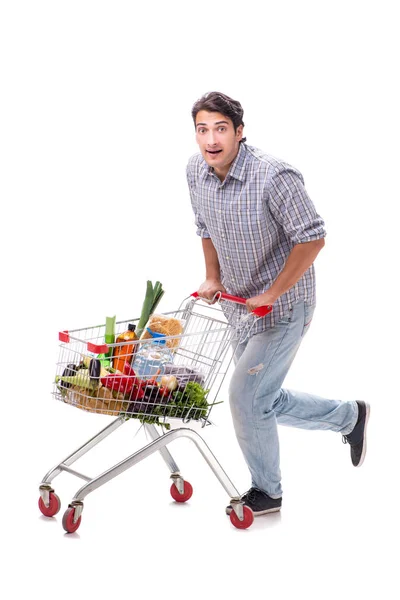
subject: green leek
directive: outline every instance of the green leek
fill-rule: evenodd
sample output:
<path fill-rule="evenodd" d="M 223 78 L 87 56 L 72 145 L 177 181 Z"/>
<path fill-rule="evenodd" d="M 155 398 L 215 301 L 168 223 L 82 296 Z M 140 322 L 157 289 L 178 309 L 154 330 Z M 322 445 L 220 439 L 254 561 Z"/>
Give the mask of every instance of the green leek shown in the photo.
<path fill-rule="evenodd" d="M 152 282 L 148 279 L 146 289 L 146 295 L 143 303 L 141 315 L 136 329 L 136 333 L 139 338 L 143 331 L 150 317 L 156 309 L 164 293 L 162 288 L 162 284 L 157 280 L 153 287 Z"/>

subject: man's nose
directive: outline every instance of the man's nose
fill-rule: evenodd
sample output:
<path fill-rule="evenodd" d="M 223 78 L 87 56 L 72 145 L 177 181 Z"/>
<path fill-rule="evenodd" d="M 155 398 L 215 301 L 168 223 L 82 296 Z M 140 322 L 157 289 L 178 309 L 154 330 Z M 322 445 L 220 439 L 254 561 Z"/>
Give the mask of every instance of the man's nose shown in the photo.
<path fill-rule="evenodd" d="M 216 145 L 216 142 L 214 133 L 210 131 L 208 134 L 207 143 L 209 146 L 213 146 Z"/>

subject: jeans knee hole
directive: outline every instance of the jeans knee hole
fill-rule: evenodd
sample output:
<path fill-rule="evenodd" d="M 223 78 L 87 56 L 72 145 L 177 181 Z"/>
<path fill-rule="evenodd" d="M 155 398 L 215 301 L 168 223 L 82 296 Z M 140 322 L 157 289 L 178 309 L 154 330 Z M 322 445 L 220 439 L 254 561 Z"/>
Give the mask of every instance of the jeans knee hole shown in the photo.
<path fill-rule="evenodd" d="M 265 366 L 261 363 L 251 368 L 246 372 L 250 375 L 257 375 L 264 367 Z"/>

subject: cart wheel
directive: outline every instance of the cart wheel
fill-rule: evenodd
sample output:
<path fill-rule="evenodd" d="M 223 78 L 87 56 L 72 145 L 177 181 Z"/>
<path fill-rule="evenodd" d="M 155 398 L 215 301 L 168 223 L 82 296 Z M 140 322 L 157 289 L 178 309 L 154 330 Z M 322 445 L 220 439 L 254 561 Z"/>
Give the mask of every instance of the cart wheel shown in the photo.
<path fill-rule="evenodd" d="M 81 518 L 80 516 L 76 523 L 74 523 L 74 517 L 75 509 L 72 507 L 70 507 L 65 511 L 62 522 L 63 527 L 67 533 L 74 533 L 79 527 L 81 522 Z"/>
<path fill-rule="evenodd" d="M 191 484 L 189 482 L 185 481 L 184 482 L 184 491 L 181 495 L 174 483 L 171 485 L 170 492 L 173 499 L 177 502 L 181 502 L 181 503 L 185 502 L 190 499 L 193 493 L 193 489 Z"/>
<path fill-rule="evenodd" d="M 39 508 L 42 514 L 47 517 L 51 517 L 57 514 L 61 507 L 61 502 L 59 497 L 53 492 L 49 492 L 49 506 L 46 506 L 41 496 L 38 502 Z"/>
<path fill-rule="evenodd" d="M 230 516 L 231 523 L 237 528 L 242 529 L 246 529 L 251 526 L 254 520 L 254 515 L 252 510 L 248 506 L 244 505 L 243 508 L 243 522 L 239 519 L 234 510 L 231 511 Z"/>

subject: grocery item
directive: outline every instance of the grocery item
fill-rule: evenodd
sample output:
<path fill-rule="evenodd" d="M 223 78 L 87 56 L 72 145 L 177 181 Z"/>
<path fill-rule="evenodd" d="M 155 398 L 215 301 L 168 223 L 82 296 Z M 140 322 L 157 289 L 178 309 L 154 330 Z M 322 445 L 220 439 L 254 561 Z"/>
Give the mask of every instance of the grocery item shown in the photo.
<path fill-rule="evenodd" d="M 90 361 L 88 370 L 90 379 L 93 381 L 97 381 L 98 382 L 101 375 L 101 370 L 102 368 L 101 363 L 99 359 L 92 358 Z"/>
<path fill-rule="evenodd" d="M 161 282 L 157 281 L 154 286 L 150 280 L 147 281 L 146 294 L 145 299 L 143 303 L 141 315 L 138 323 L 137 330 L 137 334 L 139 338 L 150 317 L 156 309 L 164 293 Z"/>
<path fill-rule="evenodd" d="M 96 359 L 94 356 L 84 355 L 80 364 L 78 368 L 84 368 L 89 370 L 89 375 L 93 378 L 98 379 L 97 372 L 98 374 L 98 360 L 100 363 L 100 372 L 99 376 L 102 377 L 107 375 L 109 371 L 103 366 L 103 362 L 100 358 Z M 109 369 L 109 364 L 108 367 Z"/>
<path fill-rule="evenodd" d="M 186 384 L 184 391 L 177 390 L 173 396 L 173 403 L 168 414 L 172 417 L 185 418 L 194 418 L 198 419 L 206 416 L 209 406 L 207 401 L 207 397 L 209 390 L 204 389 L 200 384 L 191 381 Z"/>
<path fill-rule="evenodd" d="M 113 369 L 123 372 L 125 363 L 131 363 L 133 355 L 137 349 L 137 344 L 127 344 L 126 342 L 139 340 L 135 332 L 136 326 L 137 325 L 131 324 L 128 325 L 128 330 L 118 335 L 116 339 L 116 343 L 122 345 L 114 347 L 113 358 Z"/>
<path fill-rule="evenodd" d="M 114 396 L 114 392 L 104 387 L 100 388 L 95 396 L 93 397 L 87 395 L 87 390 L 74 386 L 67 391 L 68 392 L 64 398 L 65 402 L 86 411 L 114 416 L 119 413 L 127 410 L 129 406 L 129 403 L 123 400 L 123 396 L 118 393 L 116 399 Z"/>
<path fill-rule="evenodd" d="M 178 382 L 178 388 L 181 392 L 184 390 L 188 382 L 195 382 L 202 386 L 205 382 L 205 378 L 203 374 L 198 370 L 185 366 L 171 363 L 164 365 L 164 371 L 165 375 L 174 375 Z"/>
<path fill-rule="evenodd" d="M 123 366 L 123 371 L 122 369 L 123 374 L 133 376 L 131 377 L 136 377 L 136 374 L 134 370 L 131 365 L 127 362 L 125 362 Z"/>
<path fill-rule="evenodd" d="M 169 390 L 171 391 L 175 391 L 178 387 L 178 382 L 177 378 L 173 375 L 163 375 L 160 382 L 161 386 L 165 387 Z"/>
<path fill-rule="evenodd" d="M 130 413 L 134 412 L 147 414 L 155 412 L 157 414 L 159 413 L 159 409 L 169 402 L 170 398 L 170 392 L 165 388 L 160 387 L 156 382 L 154 384 L 139 388 L 134 392 L 129 399 L 131 400 L 128 411 Z"/>
<path fill-rule="evenodd" d="M 140 338 L 141 339 L 147 339 L 154 337 L 154 333 L 161 334 L 165 336 L 178 336 L 182 334 L 183 330 L 183 324 L 182 320 L 168 317 L 161 314 L 153 314 L 150 318 Z M 176 348 L 180 342 L 180 338 L 175 338 L 173 339 L 166 339 L 166 345 L 170 348 Z"/>
<path fill-rule="evenodd" d="M 102 377 L 100 381 L 103 386 L 113 391 L 120 392 L 124 394 L 129 394 L 133 387 L 135 382 L 134 378 L 127 376 L 119 374 L 109 374 L 105 377 Z"/>
<path fill-rule="evenodd" d="M 134 358 L 133 367 L 137 376 L 142 379 L 154 378 L 158 382 L 160 381 L 165 369 L 164 370 L 164 365 L 171 362 L 173 358 L 171 351 L 166 344 L 165 335 L 150 331 L 150 338 L 153 333 L 153 338 L 151 342 L 145 343 L 141 345 Z"/>
<path fill-rule="evenodd" d="M 105 336 L 105 342 L 108 346 L 110 344 L 114 344 L 115 340 L 115 328 L 116 316 L 112 316 L 114 317 L 106 317 Z M 112 356 L 113 352 L 113 348 L 110 348 L 106 355 L 105 354 L 106 359 L 110 359 Z"/>
<path fill-rule="evenodd" d="M 59 385 L 62 388 L 67 389 L 73 386 L 69 381 L 64 381 L 63 378 L 68 377 L 74 377 L 77 373 L 79 367 L 77 365 L 70 363 L 71 364 L 67 364 L 67 365 L 63 371 Z"/>
<path fill-rule="evenodd" d="M 96 380 L 90 378 L 88 369 L 80 369 L 75 375 L 71 376 L 56 376 L 55 383 L 60 385 L 62 387 L 66 387 L 65 383 L 66 384 L 93 391 L 96 390 L 99 384 Z"/>

